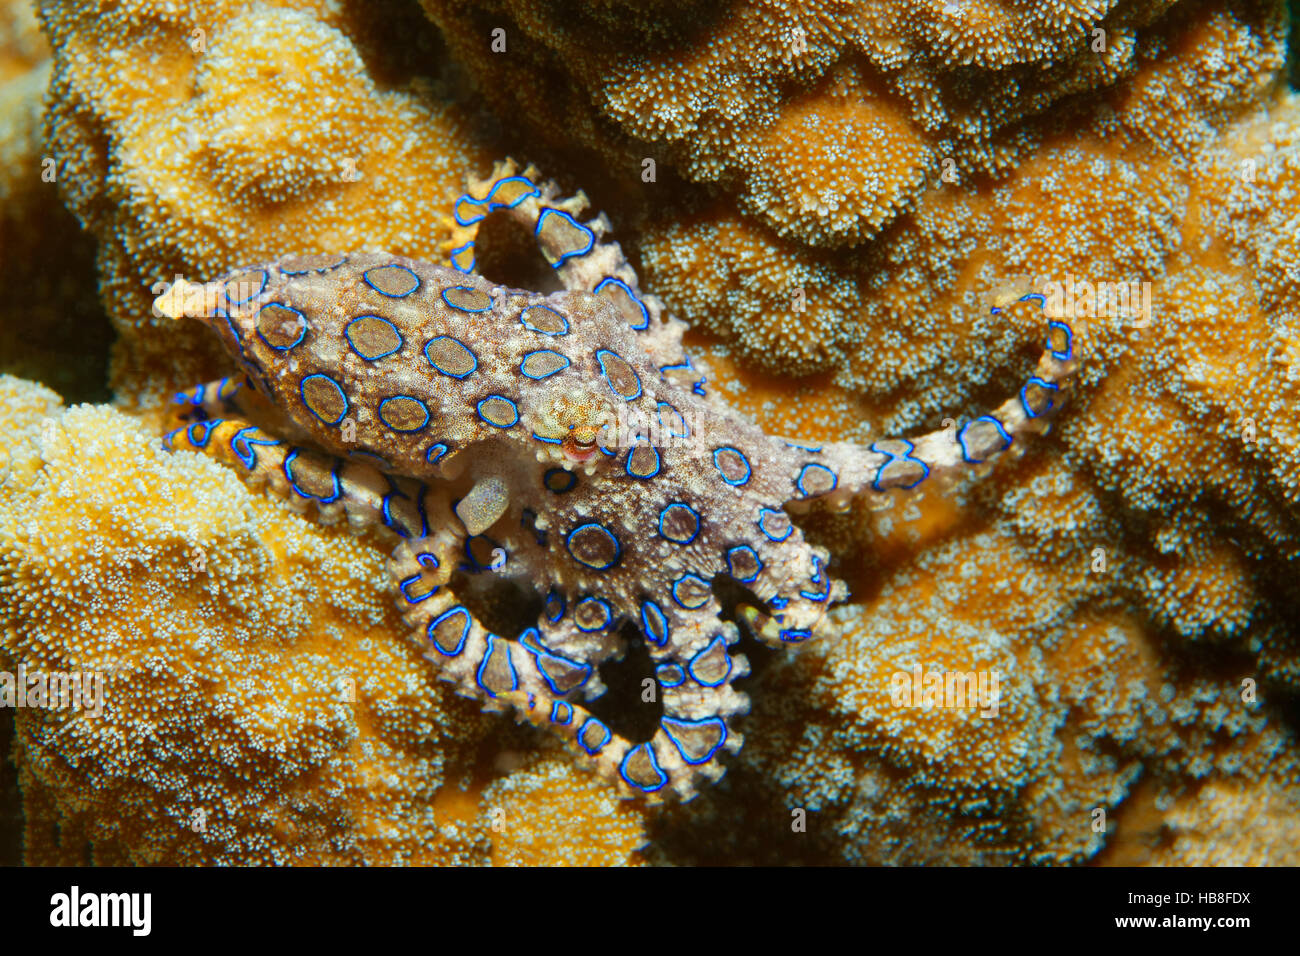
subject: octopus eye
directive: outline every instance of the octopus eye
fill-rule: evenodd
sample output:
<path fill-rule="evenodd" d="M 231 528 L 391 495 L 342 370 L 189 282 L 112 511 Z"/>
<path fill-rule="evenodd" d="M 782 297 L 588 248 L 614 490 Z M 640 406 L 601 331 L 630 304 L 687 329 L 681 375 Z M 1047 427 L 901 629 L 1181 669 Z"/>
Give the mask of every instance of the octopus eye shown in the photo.
<path fill-rule="evenodd" d="M 561 443 L 561 449 L 569 460 L 581 462 L 590 459 L 595 453 L 597 449 L 594 434 L 590 441 L 580 441 L 577 434 L 570 433 Z"/>

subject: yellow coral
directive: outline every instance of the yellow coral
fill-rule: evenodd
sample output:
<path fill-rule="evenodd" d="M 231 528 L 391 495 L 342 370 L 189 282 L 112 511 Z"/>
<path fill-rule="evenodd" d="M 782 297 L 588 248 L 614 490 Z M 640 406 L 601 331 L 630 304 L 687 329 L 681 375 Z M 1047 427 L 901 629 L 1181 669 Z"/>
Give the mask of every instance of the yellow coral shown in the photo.
<path fill-rule="evenodd" d="M 591 774 L 575 774 L 571 760 L 563 753 L 553 752 L 534 758 L 488 787 L 482 795 L 480 824 L 489 832 L 492 847 L 491 858 L 494 865 L 531 866 L 587 866 L 636 865 L 642 862 L 638 851 L 645 842 L 643 810 L 634 803 L 620 802 L 612 790 Z"/>
<path fill-rule="evenodd" d="M 244 487 L 233 474 L 199 455 L 163 453 L 156 440 L 119 412 L 83 405 L 64 412 L 50 391 L 5 376 L 0 382 L 11 473 L 0 492 L 0 582 L 6 614 L 0 656 L 7 672 L 100 672 L 106 681 L 103 715 L 26 709 L 15 712 L 23 788 L 29 798 L 28 863 L 72 862 L 81 859 L 86 841 L 98 862 L 171 863 L 254 862 L 473 862 L 486 858 L 482 833 L 434 812 L 439 790 L 468 782 L 475 748 L 490 724 L 471 707 L 442 691 L 415 647 L 406 644 L 384 580 L 381 551 L 346 530 L 321 529 Z"/>
<path fill-rule="evenodd" d="M 100 241 L 101 288 L 121 338 L 113 381 L 119 397 L 150 405 L 167 390 L 209 377 L 220 366 L 214 349 L 169 324 L 155 326 L 149 315 L 152 298 L 177 274 L 212 275 L 292 249 L 301 252 L 376 249 L 440 262 L 448 229 L 430 210 L 449 209 L 468 171 L 487 167 L 490 156 L 474 141 L 456 109 L 416 92 L 409 77 L 402 88 L 386 88 L 389 30 L 420 32 L 420 24 L 387 9 L 300 3 L 235 8 L 213 1 L 177 8 L 122 3 L 102 10 L 66 5 L 47 7 L 42 15 L 55 52 L 53 101 L 46 123 L 68 205 Z"/>
<path fill-rule="evenodd" d="M 423 2 L 519 146 L 577 154 L 568 174 L 597 192 L 652 290 L 695 326 L 691 348 L 708 352 L 716 389 L 775 432 L 817 440 L 940 426 L 999 397 L 1022 377 L 1038 331 L 987 309 L 1035 281 L 1150 281 L 1150 324 L 1077 318 L 1086 382 L 1051 436 L 983 482 L 873 510 L 803 518 L 810 534 L 832 544 L 855 602 L 837 612 L 845 636 L 757 668 L 746 747 L 723 788 L 663 814 L 642 851 L 646 822 L 542 755 L 490 784 L 469 757 L 485 725 L 436 689 L 395 626 L 377 577 L 380 542 L 309 527 L 205 464 L 158 459 L 132 421 L 104 409 L 60 410 L 49 392 L 6 384 L 11 482 L 1 492 L 0 567 L 21 598 L 4 652 L 51 666 L 107 651 L 84 634 L 108 634 L 135 685 L 176 704 L 156 716 L 145 697 L 123 696 L 176 741 L 180 756 L 161 761 L 125 726 L 137 765 L 96 770 L 105 730 L 54 731 L 27 712 L 19 722 L 32 860 L 67 860 L 88 842 L 101 860 L 323 860 L 673 862 L 1294 862 L 1295 740 L 1276 717 L 1276 695 L 1300 685 L 1293 613 L 1298 549 L 1300 237 L 1300 103 L 1280 88 L 1286 20 L 1280 0 L 818 3 L 813 5 L 589 4 Z M 209 353 L 146 321 L 150 283 L 288 251 L 372 247 L 441 260 L 439 211 L 489 157 L 443 89 L 432 100 L 412 91 L 412 55 L 385 66 L 360 5 L 287 4 L 231 13 L 211 2 L 192 20 L 124 4 L 101 16 L 63 6 L 47 14 L 57 59 L 49 127 L 69 203 L 99 239 L 104 293 L 124 340 L 114 383 L 150 415 L 164 390 L 219 369 Z M 942 671 L 1001 671 L 1006 699 L 999 717 L 894 707 L 887 682 L 916 663 Z M 193 800 L 174 791 L 168 768 L 210 775 L 231 792 L 232 819 L 189 831 Z M 234 663 L 281 697 L 233 716 L 216 704 Z M 320 687 L 365 665 L 378 668 L 394 695 L 359 681 L 356 706 Z M 53 554 L 84 561 L 100 602 L 92 616 Z M 219 591 L 193 590 L 192 547 L 205 547 Z M 169 564 L 166 580 L 111 564 L 117 553 Z M 90 467 L 74 471 L 61 434 L 88 443 Z M 808 829 L 773 834 L 771 819 L 806 810 Z M 149 830 L 103 813 L 115 803 L 141 808 Z M 197 728 L 222 745 L 215 757 L 185 746 Z M 260 787 L 250 768 L 297 787 L 287 797 Z M 359 182 L 331 177 L 357 147 Z M 494 54 L 487 24 L 504 27 L 508 55 Z M 1242 678 L 1260 683 L 1262 704 L 1241 699 Z M 166 632 L 165 668 L 144 667 Z M 644 157 L 659 161 L 658 182 L 641 182 Z M 586 830 L 576 804 L 603 809 Z M 227 615 L 232 601 L 267 633 Z M 132 502 L 115 514 L 103 488 Z M 39 420 L 61 421 L 45 443 Z M 352 606 L 333 585 L 352 581 Z"/>

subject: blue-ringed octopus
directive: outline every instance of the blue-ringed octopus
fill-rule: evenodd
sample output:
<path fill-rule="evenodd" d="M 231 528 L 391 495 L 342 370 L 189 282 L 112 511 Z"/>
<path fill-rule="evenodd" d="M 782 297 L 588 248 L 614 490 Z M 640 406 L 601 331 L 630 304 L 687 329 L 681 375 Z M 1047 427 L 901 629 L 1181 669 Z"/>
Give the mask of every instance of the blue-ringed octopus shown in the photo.
<path fill-rule="evenodd" d="M 585 195 L 562 198 L 555 185 L 507 160 L 456 202 L 449 266 L 381 253 L 300 254 L 234 271 L 206 285 L 177 280 L 155 303 L 160 315 L 197 318 L 216 332 L 240 373 L 178 395 L 188 421 L 165 438 L 166 447 L 211 453 L 322 520 L 381 526 L 398 537 L 389 572 L 405 619 L 444 678 L 460 693 L 550 728 L 625 796 L 690 798 L 723 773 L 722 757 L 742 746 L 735 718 L 748 710 L 748 698 L 732 685 L 749 671 L 736 622 L 723 619 L 716 584 L 729 577 L 747 596 L 738 616 L 761 642 L 780 648 L 809 640 L 847 589 L 827 574 L 828 553 L 808 543 L 785 507 L 819 498 L 840 509 L 856 496 L 908 488 L 983 461 L 1044 426 L 1061 403 L 1075 364 L 1071 329 L 1050 321 L 1047 348 L 1022 390 L 990 414 L 918 438 L 814 444 L 769 435 L 706 391 L 703 365 L 682 351 L 684 325 L 641 288 L 603 214 L 584 222 Z M 598 667 L 624 653 L 629 633 L 645 642 L 663 712 L 648 740 L 627 739 L 583 706 L 605 690 Z M 506 287 L 476 274 L 477 232 L 488 216 L 503 216 L 533 236 L 555 280 L 547 294 Z M 534 624 L 494 634 L 455 582 L 483 572 L 513 581 L 541 607 Z"/>

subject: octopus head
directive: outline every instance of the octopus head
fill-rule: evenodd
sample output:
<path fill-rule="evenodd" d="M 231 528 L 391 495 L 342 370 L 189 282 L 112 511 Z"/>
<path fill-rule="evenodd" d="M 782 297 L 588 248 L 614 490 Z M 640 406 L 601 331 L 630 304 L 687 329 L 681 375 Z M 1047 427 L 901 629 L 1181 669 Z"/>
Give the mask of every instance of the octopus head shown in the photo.
<path fill-rule="evenodd" d="M 570 387 L 549 392 L 536 406 L 536 424 L 533 431 L 540 437 L 551 442 L 558 442 L 561 453 L 568 461 L 579 463 L 589 461 L 598 452 L 598 438 L 602 430 L 616 426 L 612 405 L 607 398 L 594 389 Z"/>

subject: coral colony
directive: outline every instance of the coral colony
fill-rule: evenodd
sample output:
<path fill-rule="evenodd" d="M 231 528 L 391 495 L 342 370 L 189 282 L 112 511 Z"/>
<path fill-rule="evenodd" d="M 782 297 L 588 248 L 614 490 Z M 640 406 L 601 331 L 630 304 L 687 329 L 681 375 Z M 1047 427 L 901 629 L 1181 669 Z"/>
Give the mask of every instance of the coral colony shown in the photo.
<path fill-rule="evenodd" d="M 0 284 L 0 726 L 16 771 L 25 863 L 178 864 L 1271 864 L 1300 862 L 1300 756 L 1287 708 L 1300 686 L 1296 616 L 1300 529 L 1300 100 L 1288 84 L 1286 0 L 913 0 L 696 4 L 444 0 L 230 4 L 0 0 Z M 68 886 L 65 922 L 127 923 L 125 902 Z"/>

